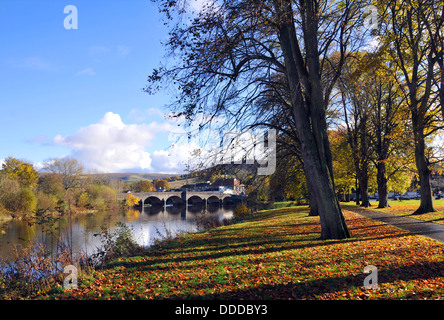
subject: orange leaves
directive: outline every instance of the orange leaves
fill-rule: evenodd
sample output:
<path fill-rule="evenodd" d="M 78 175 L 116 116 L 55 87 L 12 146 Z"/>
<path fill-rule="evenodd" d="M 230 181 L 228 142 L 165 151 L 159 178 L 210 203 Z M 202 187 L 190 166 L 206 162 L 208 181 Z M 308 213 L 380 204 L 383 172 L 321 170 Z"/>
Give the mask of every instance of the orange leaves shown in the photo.
<path fill-rule="evenodd" d="M 139 204 L 139 198 L 135 196 L 132 194 L 128 194 L 126 197 L 125 202 L 125 206 L 130 207 L 131 207 L 135 206 Z"/>
<path fill-rule="evenodd" d="M 343 240 L 319 241 L 319 217 L 307 217 L 308 211 L 307 207 L 267 210 L 245 222 L 185 236 L 182 241 L 162 244 L 162 250 L 152 249 L 145 256 L 122 259 L 116 266 L 100 271 L 96 271 L 92 282 L 79 281 L 79 290 L 52 295 L 64 299 L 177 299 L 204 298 L 239 299 L 324 299 L 437 298 L 444 296 L 444 250 L 442 245 L 434 241 L 418 236 L 407 235 L 401 230 L 382 223 L 364 218 L 357 214 L 344 210 L 344 216 L 354 238 Z M 365 265 L 378 266 L 379 290 L 366 290 L 363 285 Z"/>

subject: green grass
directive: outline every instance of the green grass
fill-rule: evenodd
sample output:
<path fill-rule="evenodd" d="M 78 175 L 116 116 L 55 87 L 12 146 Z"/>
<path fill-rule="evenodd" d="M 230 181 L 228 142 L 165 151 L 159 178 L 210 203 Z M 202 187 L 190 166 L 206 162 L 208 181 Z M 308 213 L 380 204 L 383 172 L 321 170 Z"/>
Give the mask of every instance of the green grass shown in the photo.
<path fill-rule="evenodd" d="M 275 202 L 271 204 L 267 205 L 267 210 L 279 209 L 284 208 L 293 207 L 301 205 L 305 205 L 306 201 L 307 200 L 300 200 L 299 202 L 297 201 L 291 201 Z"/>
<path fill-rule="evenodd" d="M 413 215 L 413 214 L 420 204 L 420 200 L 395 200 L 389 201 L 390 208 L 377 209 L 378 201 L 370 201 L 371 205 L 370 209 L 374 209 L 380 211 L 401 216 L 406 216 L 420 220 L 425 221 L 441 224 L 444 224 L 444 199 L 440 199 L 438 200 L 433 200 L 434 206 L 436 212 L 431 212 L 417 215 Z M 356 206 L 355 202 L 349 202 L 343 204 L 346 206 Z"/>
<path fill-rule="evenodd" d="M 242 222 L 180 237 L 176 239 L 162 242 L 142 255 L 117 259 L 91 274 L 79 274 L 79 290 L 64 290 L 53 288 L 34 297 L 36 299 L 395 299 L 444 298 L 444 248 L 442 244 L 424 237 L 410 235 L 397 228 L 365 218 L 355 213 L 344 210 L 344 215 L 352 235 L 352 239 L 319 241 L 320 232 L 319 217 L 308 217 L 308 206 L 301 206 L 261 211 Z M 378 267 L 379 286 L 377 290 L 363 288 L 364 267 L 371 264 Z"/>

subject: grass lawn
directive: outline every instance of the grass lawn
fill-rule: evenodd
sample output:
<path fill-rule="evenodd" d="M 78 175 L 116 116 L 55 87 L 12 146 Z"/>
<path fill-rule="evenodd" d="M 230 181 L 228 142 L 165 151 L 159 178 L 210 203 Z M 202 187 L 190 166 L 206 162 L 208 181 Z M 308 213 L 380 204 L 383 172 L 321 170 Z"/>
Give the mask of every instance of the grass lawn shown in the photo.
<path fill-rule="evenodd" d="M 420 200 L 395 200 L 389 201 L 390 208 L 377 209 L 378 201 L 370 201 L 371 205 L 370 209 L 373 209 L 384 212 L 398 215 L 403 216 L 408 216 L 417 219 L 436 223 L 440 224 L 444 224 L 444 199 L 440 199 L 438 200 L 433 200 L 434 206 L 436 212 L 432 212 L 423 214 L 416 215 L 412 215 L 414 211 L 418 208 L 420 204 Z M 354 202 L 350 202 L 345 205 L 356 206 Z"/>
<path fill-rule="evenodd" d="M 320 232 L 319 217 L 307 217 L 308 208 L 304 206 L 261 211 L 243 222 L 181 237 L 161 244 L 148 250 L 145 255 L 118 259 L 90 275 L 79 274 L 79 289 L 65 291 L 59 286 L 39 295 L 35 299 L 275 299 L 398 299 L 444 298 L 444 246 L 436 241 L 419 236 L 409 235 L 397 228 L 365 218 L 355 213 L 343 210 L 352 235 L 352 239 L 322 241 L 318 239 Z M 363 283 L 366 275 L 363 268 L 371 264 L 378 268 L 378 289 L 364 289 Z"/>

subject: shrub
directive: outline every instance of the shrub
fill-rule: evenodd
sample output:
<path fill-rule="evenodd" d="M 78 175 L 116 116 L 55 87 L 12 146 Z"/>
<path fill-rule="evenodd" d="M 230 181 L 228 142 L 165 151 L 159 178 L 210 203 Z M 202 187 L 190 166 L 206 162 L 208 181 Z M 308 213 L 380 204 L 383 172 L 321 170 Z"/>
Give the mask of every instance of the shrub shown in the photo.
<path fill-rule="evenodd" d="M 125 201 L 125 205 L 128 207 L 133 207 L 139 204 L 139 199 L 135 196 L 131 194 L 128 194 Z"/>
<path fill-rule="evenodd" d="M 12 211 L 16 211 L 20 209 L 20 186 L 17 180 L 12 179 L 8 177 L 0 180 L 0 201 L 6 210 Z"/>
<path fill-rule="evenodd" d="M 198 231 L 202 231 L 222 226 L 230 225 L 233 221 L 232 219 L 223 218 L 221 221 L 218 216 L 201 216 L 196 219 L 196 224 Z"/>
<path fill-rule="evenodd" d="M 39 190 L 36 194 L 37 201 L 37 205 L 36 209 L 48 209 L 49 211 L 53 211 L 56 209 L 57 203 L 55 196 L 48 195 L 40 191 Z"/>
<path fill-rule="evenodd" d="M 33 245 L 25 248 L 15 247 L 10 251 L 12 262 L 7 262 L 6 259 L 0 259 L 0 298 L 4 298 L 13 299 L 27 297 L 47 288 L 56 282 L 61 280 L 65 276 L 61 272 L 64 265 L 74 264 L 66 247 L 61 249 L 52 256 L 45 246 L 39 243 Z"/>
<path fill-rule="evenodd" d="M 236 218 L 241 218 L 245 217 L 249 215 L 249 211 L 247 207 L 245 205 L 241 204 L 241 205 L 236 206 L 233 212 L 233 216 Z"/>
<path fill-rule="evenodd" d="M 108 208 L 106 203 L 104 199 L 100 197 L 94 199 L 92 199 L 91 203 L 91 207 L 96 210 L 101 211 L 103 211 L 107 209 Z"/>
<path fill-rule="evenodd" d="M 90 204 L 92 208 L 101 211 L 101 210 L 116 209 L 118 206 L 116 199 L 117 195 L 115 190 L 109 187 L 102 185 L 92 185 L 87 187 L 86 192 L 89 196 L 90 200 Z"/>
<path fill-rule="evenodd" d="M 87 192 L 82 192 L 79 197 L 78 201 L 77 202 L 77 206 L 85 208 L 89 206 L 90 206 L 91 201 L 90 197 Z"/>
<path fill-rule="evenodd" d="M 111 231 L 106 228 L 102 228 L 101 233 L 93 235 L 96 236 L 100 236 L 102 245 L 98 253 L 94 254 L 92 257 L 95 261 L 96 265 L 101 265 L 117 257 L 122 256 L 129 256 L 139 251 L 141 249 L 137 244 L 134 239 L 134 234 L 132 228 L 128 227 L 125 223 L 117 222 L 115 229 Z"/>
<path fill-rule="evenodd" d="M 19 204 L 21 211 L 28 213 L 36 209 L 37 203 L 38 202 L 37 198 L 32 190 L 28 188 L 24 188 L 20 190 L 19 199 Z"/>

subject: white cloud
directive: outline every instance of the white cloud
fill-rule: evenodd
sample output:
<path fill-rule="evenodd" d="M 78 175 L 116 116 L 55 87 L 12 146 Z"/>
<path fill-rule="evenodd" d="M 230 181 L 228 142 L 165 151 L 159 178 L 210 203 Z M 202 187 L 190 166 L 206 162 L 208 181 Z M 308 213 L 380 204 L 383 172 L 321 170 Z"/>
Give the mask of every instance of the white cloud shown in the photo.
<path fill-rule="evenodd" d="M 123 57 L 127 55 L 131 52 L 131 48 L 128 47 L 123 45 L 119 45 L 118 47 L 117 45 L 117 51 L 119 55 Z"/>
<path fill-rule="evenodd" d="M 39 162 L 35 163 L 34 162 L 33 166 L 36 171 L 39 171 L 43 169 L 44 165 L 43 163 Z"/>
<path fill-rule="evenodd" d="M 112 55 L 116 55 L 117 54 L 119 56 L 124 57 L 131 53 L 132 49 L 129 47 L 124 45 L 110 46 L 95 45 L 88 48 L 88 52 L 90 56 L 97 59 L 97 58 L 101 58 L 106 56 L 110 54 Z"/>
<path fill-rule="evenodd" d="M 26 57 L 28 58 L 11 60 L 10 59 L 9 64 L 15 68 L 31 70 L 44 71 L 56 71 L 56 69 L 54 65 L 50 62 L 40 57 Z"/>
<path fill-rule="evenodd" d="M 81 70 L 76 73 L 77 76 L 82 75 L 86 75 L 93 76 L 97 73 L 91 68 L 86 68 Z"/>
<path fill-rule="evenodd" d="M 7 163 L 5 161 L 5 159 L 0 159 L 0 171 L 2 169 L 3 165 L 3 164 Z"/>
<path fill-rule="evenodd" d="M 155 133 L 168 132 L 171 125 L 164 123 L 159 124 L 155 122 L 148 124 L 124 124 L 119 115 L 111 112 L 107 112 L 104 117 L 96 123 L 79 129 L 76 133 L 66 136 L 57 135 L 53 140 L 54 144 L 65 146 L 73 149 L 72 156 L 81 161 L 87 168 L 103 172 L 117 172 L 132 169 L 148 171 L 152 171 L 153 167 L 153 161 L 151 156 L 145 149 L 152 144 L 155 137 Z"/>
<path fill-rule="evenodd" d="M 88 50 L 90 55 L 92 56 L 96 56 L 105 54 L 109 52 L 110 52 L 111 48 L 106 46 L 94 45 L 96 46 L 90 46 Z"/>
<path fill-rule="evenodd" d="M 163 150 L 155 151 L 151 154 L 152 162 L 152 166 L 155 172 L 166 173 L 174 173 L 183 172 L 186 168 L 188 164 L 191 168 L 196 167 L 200 162 L 200 158 L 196 156 L 192 156 L 194 151 L 201 148 L 195 143 L 191 142 L 186 144 L 172 144 L 168 150 Z"/>
<path fill-rule="evenodd" d="M 128 115 L 129 118 L 132 119 L 137 122 L 142 122 L 149 119 L 154 117 L 165 118 L 164 113 L 160 110 L 156 108 L 151 108 L 142 111 L 138 109 L 132 109 Z"/>
<path fill-rule="evenodd" d="M 201 11 L 211 9 L 211 8 L 214 9 L 218 8 L 218 6 L 217 1 L 213 0 L 190 0 L 188 3 L 189 9 L 193 12 L 197 13 Z"/>

